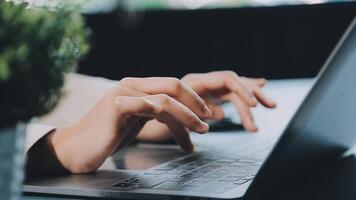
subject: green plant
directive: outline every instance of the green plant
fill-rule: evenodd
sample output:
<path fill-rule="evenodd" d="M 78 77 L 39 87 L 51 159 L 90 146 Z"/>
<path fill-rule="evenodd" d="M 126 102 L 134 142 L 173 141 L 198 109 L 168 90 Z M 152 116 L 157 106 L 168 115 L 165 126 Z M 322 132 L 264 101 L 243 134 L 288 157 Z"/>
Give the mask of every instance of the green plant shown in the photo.
<path fill-rule="evenodd" d="M 19 121 L 26 121 L 35 116 L 43 115 L 53 109 L 58 101 L 60 96 L 60 90 L 64 81 L 64 73 L 68 72 L 78 59 L 88 51 L 89 47 L 87 43 L 87 38 L 89 31 L 85 26 L 83 19 L 79 12 L 73 7 L 69 9 L 65 4 L 61 5 L 55 10 L 41 9 L 26 9 L 26 5 L 16 5 L 0 0 L 0 114 L 0 127 L 12 125 Z"/>

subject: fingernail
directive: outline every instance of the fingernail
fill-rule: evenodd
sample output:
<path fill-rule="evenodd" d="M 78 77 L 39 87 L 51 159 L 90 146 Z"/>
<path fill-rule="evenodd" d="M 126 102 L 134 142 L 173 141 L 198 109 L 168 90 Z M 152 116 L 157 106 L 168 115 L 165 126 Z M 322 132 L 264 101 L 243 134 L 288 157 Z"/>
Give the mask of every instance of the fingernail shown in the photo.
<path fill-rule="evenodd" d="M 201 121 L 199 129 L 200 134 L 201 133 L 205 133 L 209 131 L 209 125 L 206 123 L 202 121 Z"/>
<path fill-rule="evenodd" d="M 258 129 L 255 123 L 254 124 L 254 120 L 255 119 L 251 118 L 251 124 L 250 125 L 252 133 L 253 132 L 257 132 Z"/>
<path fill-rule="evenodd" d="M 272 102 L 272 106 L 275 107 L 277 106 L 277 103 L 273 101 Z"/>
<path fill-rule="evenodd" d="M 252 130 L 252 132 L 257 132 L 258 130 L 258 129 L 255 125 Z"/>

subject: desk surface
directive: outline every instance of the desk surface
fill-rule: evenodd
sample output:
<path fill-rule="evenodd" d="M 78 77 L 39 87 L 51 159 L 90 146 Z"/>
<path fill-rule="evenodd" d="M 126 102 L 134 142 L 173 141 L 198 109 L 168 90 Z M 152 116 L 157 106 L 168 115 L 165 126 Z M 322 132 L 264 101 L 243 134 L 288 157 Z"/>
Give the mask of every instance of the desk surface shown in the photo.
<path fill-rule="evenodd" d="M 280 192 L 272 197 L 268 198 L 281 199 L 296 197 L 295 199 L 338 199 L 356 199 L 356 193 L 352 187 L 352 186 L 356 185 L 356 159 L 350 158 L 342 162 L 329 167 L 317 174 L 306 177 L 305 182 L 301 183 L 297 183 L 290 190 L 286 188 L 285 192 Z M 259 127 L 259 131 L 256 136 L 263 137 L 277 138 L 281 133 L 307 93 L 315 80 L 309 79 L 296 79 L 294 80 L 279 80 L 271 81 L 265 89 L 267 94 L 278 102 L 278 107 L 273 110 L 268 110 L 260 106 L 253 110 L 256 122 Z M 230 140 L 231 133 L 212 133 L 214 134 L 200 135 L 196 134 L 192 135 L 192 139 L 196 143 L 198 147 L 211 143 L 219 134 L 219 139 L 221 139 L 221 134 L 226 134 L 226 140 Z M 49 197 L 25 196 L 24 200 L 40 200 L 45 199 L 56 200 L 65 198 Z M 227 115 L 232 116 L 235 120 L 239 120 L 234 109 L 230 104 L 225 107 Z"/>

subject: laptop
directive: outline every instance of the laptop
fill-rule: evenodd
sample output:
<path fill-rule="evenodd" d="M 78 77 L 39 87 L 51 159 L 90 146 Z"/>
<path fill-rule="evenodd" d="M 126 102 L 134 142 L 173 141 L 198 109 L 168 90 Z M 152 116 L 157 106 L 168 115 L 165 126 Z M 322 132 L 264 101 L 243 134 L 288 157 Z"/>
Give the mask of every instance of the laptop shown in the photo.
<path fill-rule="evenodd" d="M 56 177 L 40 177 L 27 180 L 24 186 L 24 192 L 47 194 L 55 194 L 77 196 L 111 198 L 164 199 L 170 199 L 184 196 L 184 198 L 194 197 L 212 199 L 236 199 L 243 198 L 258 199 L 262 195 L 291 182 L 309 171 L 317 170 L 322 166 L 342 158 L 356 143 L 356 18 L 355 18 L 326 62 L 312 88 L 276 142 L 272 142 L 264 138 L 251 140 L 247 138 L 230 142 L 214 141 L 217 145 L 207 150 L 199 150 L 191 154 L 179 153 L 173 148 L 163 145 L 154 148 L 148 144 L 132 146 L 118 152 L 112 156 L 112 169 L 99 170 L 95 173 L 82 175 L 68 175 Z M 129 168 L 137 163 L 141 166 L 149 167 L 141 170 Z"/>

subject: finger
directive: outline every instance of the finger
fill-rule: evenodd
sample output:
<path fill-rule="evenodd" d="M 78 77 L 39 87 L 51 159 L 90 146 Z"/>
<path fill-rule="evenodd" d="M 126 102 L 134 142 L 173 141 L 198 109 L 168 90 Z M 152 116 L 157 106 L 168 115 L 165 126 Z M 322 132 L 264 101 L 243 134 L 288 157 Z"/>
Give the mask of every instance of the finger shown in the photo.
<path fill-rule="evenodd" d="M 268 108 L 274 108 L 276 107 L 276 103 L 265 95 L 259 87 L 255 87 L 257 88 L 253 89 L 254 94 L 258 101 L 263 105 Z"/>
<path fill-rule="evenodd" d="M 189 132 L 183 125 L 173 119 L 170 119 L 166 121 L 166 124 L 167 126 L 173 134 L 173 136 L 178 145 L 185 151 L 190 152 L 191 152 L 194 150 L 194 146 L 191 140 Z"/>
<path fill-rule="evenodd" d="M 242 123 L 245 129 L 249 131 L 255 132 L 258 130 L 254 122 L 254 120 L 252 114 L 250 110 L 250 107 L 245 104 L 246 103 L 242 101 L 239 96 L 235 94 L 231 94 L 229 97 L 229 100 L 233 103 L 237 110 L 240 116 L 241 120 Z"/>
<path fill-rule="evenodd" d="M 265 95 L 262 91 L 262 90 L 257 83 L 249 78 L 243 78 L 245 86 L 245 87 L 249 87 L 253 92 L 253 93 L 259 102 L 263 105 L 268 108 L 272 108 L 276 107 L 276 103 Z"/>
<path fill-rule="evenodd" d="M 161 108 L 158 105 L 151 102 L 149 100 L 142 97 L 121 96 L 117 96 L 114 101 L 116 109 L 117 109 L 117 113 L 119 117 L 123 117 L 129 115 L 138 115 L 148 117 L 153 117 L 155 116 L 158 111 L 159 113 Z"/>
<path fill-rule="evenodd" d="M 149 95 L 149 94 L 142 92 L 129 88 L 123 87 L 119 85 L 111 89 L 109 93 L 107 94 L 112 98 L 114 98 L 118 96 L 125 96 L 130 97 L 128 96 L 136 97 L 140 97 Z"/>
<path fill-rule="evenodd" d="M 249 106 L 253 106 L 253 107 L 257 105 L 257 101 L 253 95 L 253 93 L 250 89 L 250 88 L 244 86 L 243 82 L 237 75 L 234 75 L 230 76 L 225 79 L 226 81 L 226 87 L 230 89 L 233 92 L 237 93 L 245 103 L 246 104 Z"/>
<path fill-rule="evenodd" d="M 209 117 L 211 112 L 203 100 L 194 90 L 184 83 L 178 79 L 174 78 L 150 77 L 152 78 L 126 78 L 120 81 L 120 85 L 134 89 L 151 95 L 158 94 L 166 94 L 176 99 L 186 106 L 195 113 L 199 116 L 204 117 Z"/>
<path fill-rule="evenodd" d="M 224 117 L 224 111 L 220 106 L 215 103 L 211 101 L 207 101 L 206 99 L 206 103 L 211 111 L 212 111 L 212 113 L 209 119 L 216 120 L 222 120 Z"/>
<path fill-rule="evenodd" d="M 253 95 L 252 91 L 250 91 L 250 89 L 245 87 L 242 83 L 242 81 L 239 76 L 235 73 L 230 71 L 221 71 L 217 72 L 212 72 L 204 74 L 195 74 L 190 76 L 190 79 L 193 79 L 194 77 L 198 77 L 200 81 L 198 82 L 200 86 L 195 89 L 200 93 L 205 93 L 205 91 L 213 91 L 217 92 L 222 90 L 225 94 L 228 89 L 227 93 L 233 92 L 239 94 L 243 100 L 247 105 L 254 106 L 257 104 L 257 101 Z"/>
<path fill-rule="evenodd" d="M 267 80 L 264 78 L 253 78 L 241 77 L 247 81 L 253 82 L 252 83 L 257 85 L 258 87 L 262 87 L 266 85 L 267 84 Z"/>
<path fill-rule="evenodd" d="M 167 125 L 174 135 L 174 137 L 177 142 L 182 148 L 184 150 L 189 152 L 193 151 L 193 145 L 190 138 L 189 133 L 185 126 L 189 127 L 191 130 L 202 133 L 208 131 L 208 125 L 204 122 L 203 122 L 187 108 L 183 105 L 176 101 L 170 97 L 163 95 L 152 95 L 154 96 L 140 97 L 135 97 L 119 96 L 115 98 L 115 104 L 120 115 L 120 117 L 128 118 L 134 120 L 134 121 L 130 127 L 125 127 L 128 129 L 136 129 L 135 134 L 141 127 L 142 129 L 143 124 L 139 123 L 139 120 L 130 118 L 131 115 L 140 116 L 150 116 L 156 118 Z M 125 135 L 119 143 L 120 144 L 117 148 L 121 148 L 131 140 L 137 136 L 135 135 Z M 162 101 L 162 96 L 165 98 Z"/>
<path fill-rule="evenodd" d="M 137 137 L 139 140 L 147 142 L 162 142 L 172 139 L 172 134 L 168 134 L 166 133 L 170 133 L 170 131 L 166 124 L 163 123 L 158 121 L 159 120 L 154 119 L 147 122 Z"/>
<path fill-rule="evenodd" d="M 147 99 L 160 107 L 160 109 L 156 114 L 156 119 L 164 123 L 166 119 L 170 119 L 172 117 L 177 120 L 180 124 L 181 123 L 192 131 L 198 132 L 199 133 L 203 133 L 208 132 L 209 128 L 208 124 L 204 122 L 194 113 L 191 110 L 181 103 L 169 96 L 164 94 L 161 94 L 157 95 L 152 95 L 144 97 L 143 98 Z"/>
<path fill-rule="evenodd" d="M 145 120 L 142 122 L 140 122 L 141 120 L 137 118 L 128 116 L 129 120 L 133 122 L 129 123 L 127 121 L 124 125 L 124 126 L 126 130 L 122 136 L 121 138 L 122 138 L 118 143 L 118 145 L 115 150 L 116 151 L 117 151 L 128 145 L 132 143 L 139 133 L 139 132 L 147 121 Z"/>
<path fill-rule="evenodd" d="M 116 123 L 119 123 L 119 132 L 123 133 L 120 138 L 120 139 L 117 143 L 118 145 L 116 149 L 120 149 L 132 141 L 137 135 L 144 124 L 147 120 L 147 117 L 154 117 L 155 113 L 159 112 L 159 107 L 145 99 L 141 97 L 119 96 L 114 98 L 114 104 L 116 112 Z M 134 115 L 145 116 L 142 118 L 135 118 Z M 128 134 L 130 133 L 136 133 L 134 134 Z"/>

